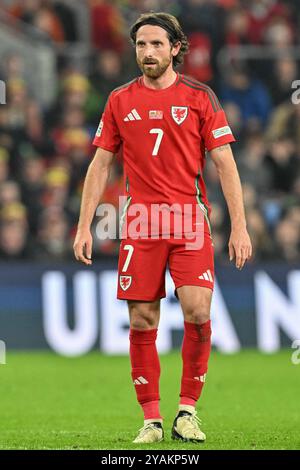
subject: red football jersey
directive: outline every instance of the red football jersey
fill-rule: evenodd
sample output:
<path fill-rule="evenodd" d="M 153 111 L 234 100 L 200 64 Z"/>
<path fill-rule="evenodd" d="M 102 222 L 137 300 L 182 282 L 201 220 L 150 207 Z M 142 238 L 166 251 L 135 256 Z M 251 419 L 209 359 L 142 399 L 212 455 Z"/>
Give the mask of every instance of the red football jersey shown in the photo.
<path fill-rule="evenodd" d="M 167 88 L 158 90 L 151 89 L 145 86 L 142 76 L 114 90 L 109 97 L 93 143 L 97 146 L 115 153 L 122 147 L 124 166 L 125 195 L 134 203 L 149 205 L 154 204 L 199 204 L 207 219 L 209 208 L 204 181 L 202 176 L 207 150 L 235 141 L 225 115 L 215 94 L 208 86 L 178 73 L 175 82 Z"/>

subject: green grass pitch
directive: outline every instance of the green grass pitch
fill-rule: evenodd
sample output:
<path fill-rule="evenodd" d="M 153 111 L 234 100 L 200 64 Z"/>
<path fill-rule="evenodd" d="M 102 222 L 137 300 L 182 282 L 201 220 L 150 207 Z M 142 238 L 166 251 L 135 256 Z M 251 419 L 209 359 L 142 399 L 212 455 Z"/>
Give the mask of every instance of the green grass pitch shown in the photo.
<path fill-rule="evenodd" d="M 140 449 L 132 441 L 142 424 L 142 414 L 135 400 L 134 390 L 130 377 L 129 361 L 127 357 L 108 357 L 96 352 L 77 358 L 66 358 L 43 352 L 7 352 L 7 365 L 0 365 L 0 449 Z M 185 444 L 172 441 L 170 435 L 171 426 L 177 406 L 181 367 L 180 352 L 161 356 L 162 373 L 161 380 L 161 408 L 165 421 L 165 441 L 154 445 L 143 445 L 144 449 L 300 449 L 300 415 L 299 398 L 300 366 L 291 364 L 291 351 L 285 351 L 272 355 L 266 355 L 251 350 L 232 355 L 222 355 L 213 351 L 211 355 L 207 380 L 198 408 L 207 440 L 204 444 Z"/>

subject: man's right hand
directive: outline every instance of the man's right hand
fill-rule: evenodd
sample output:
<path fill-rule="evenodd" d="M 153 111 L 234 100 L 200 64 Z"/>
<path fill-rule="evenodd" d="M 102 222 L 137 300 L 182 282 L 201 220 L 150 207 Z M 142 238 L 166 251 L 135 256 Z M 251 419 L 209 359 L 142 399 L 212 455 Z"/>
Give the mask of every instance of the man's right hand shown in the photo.
<path fill-rule="evenodd" d="M 91 233 L 89 229 L 83 231 L 78 229 L 75 239 L 73 247 L 75 257 L 77 260 L 82 262 L 87 265 L 91 265 L 92 263 L 91 257 L 92 255 L 92 237 Z"/>

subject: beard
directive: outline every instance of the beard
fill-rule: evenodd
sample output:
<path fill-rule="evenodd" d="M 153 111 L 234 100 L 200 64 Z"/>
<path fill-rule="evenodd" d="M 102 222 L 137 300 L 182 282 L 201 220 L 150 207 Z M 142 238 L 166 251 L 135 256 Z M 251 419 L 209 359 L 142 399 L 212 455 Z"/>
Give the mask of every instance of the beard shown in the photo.
<path fill-rule="evenodd" d="M 169 58 L 163 59 L 160 64 L 157 60 L 153 59 L 152 63 L 155 63 L 155 65 L 150 65 L 150 66 L 138 59 L 137 60 L 138 65 L 141 70 L 143 74 L 152 79 L 157 79 L 162 76 L 169 66 L 172 61 L 172 55 L 170 54 Z M 152 61 L 148 58 L 148 63 Z"/>

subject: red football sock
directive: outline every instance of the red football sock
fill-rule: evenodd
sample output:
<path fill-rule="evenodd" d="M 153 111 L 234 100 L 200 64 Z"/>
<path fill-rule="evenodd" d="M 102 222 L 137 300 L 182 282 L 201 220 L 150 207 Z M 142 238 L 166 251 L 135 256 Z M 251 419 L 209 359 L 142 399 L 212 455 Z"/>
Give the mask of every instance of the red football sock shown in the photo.
<path fill-rule="evenodd" d="M 154 400 L 156 401 L 152 401 L 141 404 L 144 414 L 144 420 L 158 419 L 162 419 L 160 413 L 159 404 L 159 400 Z"/>
<path fill-rule="evenodd" d="M 138 401 L 142 407 L 144 412 L 144 419 L 161 418 L 159 410 L 159 388 L 160 364 L 156 346 L 157 329 L 143 330 L 130 329 L 130 357 L 132 370 L 131 375 L 134 383 Z"/>
<path fill-rule="evenodd" d="M 195 406 L 196 402 L 200 397 L 205 380 L 205 375 L 207 371 L 211 345 L 211 323 L 210 320 L 205 323 L 200 325 L 188 322 L 184 322 L 184 335 L 182 349 L 183 370 L 181 383 L 180 404 L 183 404 Z M 193 402 L 187 403 L 186 399 L 192 400 Z"/>
<path fill-rule="evenodd" d="M 193 399 L 188 397 L 182 396 L 181 396 L 179 404 L 182 405 L 186 405 L 195 407 L 196 405 L 196 400 Z"/>

